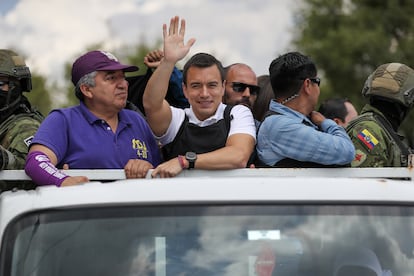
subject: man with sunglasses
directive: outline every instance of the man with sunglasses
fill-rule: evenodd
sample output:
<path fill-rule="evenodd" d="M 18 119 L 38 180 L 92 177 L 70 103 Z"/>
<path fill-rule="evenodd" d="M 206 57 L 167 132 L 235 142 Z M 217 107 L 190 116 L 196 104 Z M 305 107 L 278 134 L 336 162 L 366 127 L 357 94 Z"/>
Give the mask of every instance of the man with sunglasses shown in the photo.
<path fill-rule="evenodd" d="M 259 165 L 281 167 L 317 167 L 349 165 L 354 157 L 355 150 L 351 140 L 343 128 L 330 119 L 326 119 L 323 115 L 315 110 L 320 93 L 320 80 L 317 76 L 316 66 L 310 58 L 298 52 L 291 52 L 280 56 L 271 62 L 269 69 L 270 79 L 275 98 L 270 102 L 268 115 L 259 127 L 256 147 Z"/>
<path fill-rule="evenodd" d="M 23 92 L 30 92 L 32 88 L 30 69 L 26 66 L 24 58 L 13 51 L 6 49 L 1 49 L 0 52 L 0 142 L 0 170 L 9 169 L 23 169 L 25 164 L 25 159 L 28 152 L 28 148 L 34 135 L 43 119 L 42 115 L 32 107 L 27 98 L 23 96 Z M 0 187 L 0 191 L 4 188 Z"/>
<path fill-rule="evenodd" d="M 238 105 L 231 107 L 222 103 L 224 92 L 224 69 L 220 61 L 208 53 L 199 53 L 192 56 L 185 64 L 183 70 L 183 91 L 190 104 L 189 108 L 183 109 L 170 106 L 165 99 L 168 88 L 169 79 L 176 63 L 185 57 L 196 40 L 191 38 L 186 44 L 184 43 L 185 21 L 181 19 L 181 27 L 179 17 L 173 17 L 170 22 L 170 26 L 163 25 L 164 45 L 164 57 L 148 82 L 144 92 L 143 101 L 146 117 L 153 131 L 161 145 L 165 161 L 153 170 L 152 177 L 171 177 L 180 173 L 185 169 L 233 169 L 246 167 L 249 158 L 254 149 L 255 141 L 255 126 L 252 113 L 246 106 Z"/>
<path fill-rule="evenodd" d="M 225 91 L 223 99 L 223 104 L 234 105 L 241 104 L 246 106 L 250 109 L 252 109 L 253 105 L 256 100 L 257 96 L 260 91 L 260 87 L 258 86 L 257 77 L 255 73 L 248 65 L 240 63 L 235 63 L 225 68 L 225 81 L 226 79 Z"/>

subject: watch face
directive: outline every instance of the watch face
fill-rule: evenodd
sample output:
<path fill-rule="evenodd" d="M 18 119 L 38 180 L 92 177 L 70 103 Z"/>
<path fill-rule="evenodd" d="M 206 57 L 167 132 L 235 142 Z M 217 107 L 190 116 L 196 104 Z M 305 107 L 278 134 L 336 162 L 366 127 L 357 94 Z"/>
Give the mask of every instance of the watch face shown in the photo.
<path fill-rule="evenodd" d="M 197 157 L 196 153 L 192 152 L 187 152 L 185 156 L 187 160 L 196 160 Z"/>

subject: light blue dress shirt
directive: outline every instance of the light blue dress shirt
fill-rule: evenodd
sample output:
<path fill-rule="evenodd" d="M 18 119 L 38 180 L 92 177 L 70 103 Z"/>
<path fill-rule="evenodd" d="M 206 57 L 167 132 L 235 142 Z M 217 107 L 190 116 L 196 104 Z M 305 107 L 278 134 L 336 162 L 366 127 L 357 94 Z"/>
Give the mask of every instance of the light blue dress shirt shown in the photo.
<path fill-rule="evenodd" d="M 287 158 L 307 162 L 312 162 L 324 165 L 343 165 L 348 164 L 354 159 L 355 149 L 353 144 L 343 127 L 336 124 L 333 120 L 327 119 L 322 122 L 320 129 L 312 123 L 308 117 L 290 108 L 280 104 L 273 100 L 269 104 L 269 109 L 278 113 L 277 115 L 268 116 L 262 123 L 258 131 L 256 148 L 259 159 L 264 163 L 271 166 L 283 159 Z"/>

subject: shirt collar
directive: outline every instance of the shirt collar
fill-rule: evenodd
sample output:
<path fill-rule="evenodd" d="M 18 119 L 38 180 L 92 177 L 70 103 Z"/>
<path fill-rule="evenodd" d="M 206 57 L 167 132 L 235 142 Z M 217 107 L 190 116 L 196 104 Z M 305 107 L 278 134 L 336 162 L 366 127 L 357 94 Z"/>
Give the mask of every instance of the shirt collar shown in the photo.
<path fill-rule="evenodd" d="M 223 119 L 223 113 L 226 106 L 225 104 L 221 103 L 220 103 L 215 113 L 210 117 L 202 121 L 199 120 L 194 113 L 192 106 L 190 108 L 186 109 L 186 115 L 188 116 L 189 120 L 189 122 L 199 126 L 206 126 L 211 125 L 222 119 Z"/>
<path fill-rule="evenodd" d="M 316 127 L 315 125 L 308 117 L 301 113 L 288 107 L 277 102 L 273 100 L 271 100 L 270 106 L 269 106 L 271 110 L 278 112 L 278 113 L 296 117 L 301 121 L 306 122 L 306 124 L 312 126 Z"/>
<path fill-rule="evenodd" d="M 83 101 L 81 101 L 79 107 L 80 105 L 80 109 L 85 118 L 89 123 L 89 124 L 93 124 L 95 122 L 99 120 L 99 121 L 102 120 L 98 118 L 88 109 Z"/>
<path fill-rule="evenodd" d="M 102 120 L 94 115 L 86 106 L 84 103 L 85 102 L 80 102 L 80 109 L 85 118 L 89 123 L 89 124 L 93 124 L 98 121 L 101 122 Z M 118 123 L 120 126 L 125 125 L 131 125 L 132 123 L 131 117 L 127 116 L 125 109 L 122 109 L 118 114 Z"/>

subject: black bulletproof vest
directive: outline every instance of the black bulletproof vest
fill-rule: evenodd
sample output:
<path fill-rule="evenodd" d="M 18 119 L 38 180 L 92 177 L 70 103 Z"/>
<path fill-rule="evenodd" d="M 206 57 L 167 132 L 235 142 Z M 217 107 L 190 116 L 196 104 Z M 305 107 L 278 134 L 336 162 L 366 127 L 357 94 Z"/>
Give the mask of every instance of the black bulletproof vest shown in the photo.
<path fill-rule="evenodd" d="M 224 118 L 209 126 L 201 127 L 189 122 L 187 114 L 176 136 L 172 142 L 162 147 L 162 152 L 164 160 L 166 161 L 176 157 L 179 155 L 184 155 L 186 152 L 191 151 L 200 154 L 216 150 L 225 146 L 230 128 L 230 121 L 234 118 L 229 114 L 233 106 L 227 105 L 223 114 Z"/>

